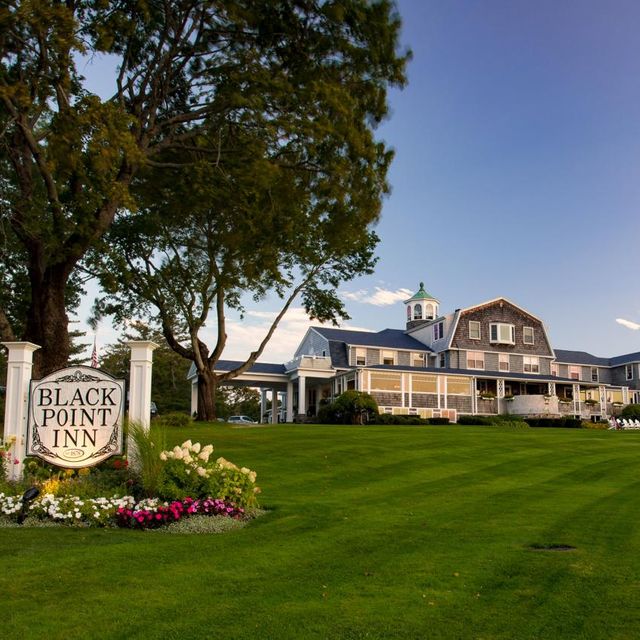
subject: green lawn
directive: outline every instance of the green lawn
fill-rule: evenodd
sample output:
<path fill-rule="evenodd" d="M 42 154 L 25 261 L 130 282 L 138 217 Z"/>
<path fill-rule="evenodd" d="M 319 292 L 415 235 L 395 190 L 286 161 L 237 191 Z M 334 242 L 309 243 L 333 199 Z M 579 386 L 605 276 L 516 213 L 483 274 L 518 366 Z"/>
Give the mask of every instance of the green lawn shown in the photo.
<path fill-rule="evenodd" d="M 177 442 L 187 438 L 216 444 L 216 454 L 257 470 L 262 504 L 272 511 L 243 529 L 220 535 L 194 536 L 113 530 L 43 529 L 0 529 L 1 638 L 346 638 L 506 638 L 639 638 L 640 630 L 640 433 L 539 429 L 516 430 L 494 427 L 379 427 L 285 426 L 242 429 L 213 425 L 171 432 Z M 530 550 L 530 545 L 573 545 L 573 552 Z"/>

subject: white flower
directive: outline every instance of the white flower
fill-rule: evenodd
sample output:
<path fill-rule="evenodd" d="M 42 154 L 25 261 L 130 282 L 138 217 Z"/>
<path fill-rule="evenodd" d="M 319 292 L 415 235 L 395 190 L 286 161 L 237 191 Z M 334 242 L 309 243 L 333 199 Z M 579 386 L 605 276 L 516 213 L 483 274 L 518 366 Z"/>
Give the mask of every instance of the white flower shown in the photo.
<path fill-rule="evenodd" d="M 174 458 L 177 459 L 182 459 L 184 455 L 182 449 L 178 448 L 180 447 L 175 447 L 173 451 L 174 453 Z"/>
<path fill-rule="evenodd" d="M 199 476 L 204 477 L 208 476 L 207 475 L 207 470 L 202 467 L 198 466 L 196 470 Z"/>
<path fill-rule="evenodd" d="M 198 442 L 199 443 L 195 443 L 191 448 L 192 452 L 196 454 L 197 454 L 200 452 L 201 448 L 201 444 Z"/>
<path fill-rule="evenodd" d="M 162 451 L 160 455 L 160 459 L 163 461 L 165 461 L 167 460 L 167 456 L 166 452 Z"/>
<path fill-rule="evenodd" d="M 191 449 L 192 445 L 192 444 L 191 440 L 188 440 L 183 443 L 182 442 L 181 448 L 184 449 Z"/>

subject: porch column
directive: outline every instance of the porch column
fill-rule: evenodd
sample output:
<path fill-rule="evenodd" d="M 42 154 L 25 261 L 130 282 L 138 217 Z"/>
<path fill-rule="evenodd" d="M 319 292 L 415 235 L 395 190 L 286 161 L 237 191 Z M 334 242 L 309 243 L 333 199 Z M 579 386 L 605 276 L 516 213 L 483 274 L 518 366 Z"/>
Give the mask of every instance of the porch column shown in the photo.
<path fill-rule="evenodd" d="M 606 390 L 604 385 L 599 385 L 598 389 L 599 393 L 599 398 L 601 417 L 606 418 L 607 411 L 606 400 Z"/>
<path fill-rule="evenodd" d="M 477 379 L 474 375 L 472 378 L 471 386 L 472 384 L 471 393 L 472 415 L 477 415 Z"/>
<path fill-rule="evenodd" d="M 556 394 L 556 383 L 554 382 L 548 382 L 548 395 L 551 396 L 555 396 Z"/>
<path fill-rule="evenodd" d="M 149 428 L 151 408 L 152 354 L 159 345 L 150 341 L 131 341 L 126 343 L 131 349 L 129 395 L 129 408 L 128 415 L 130 420 L 138 422 L 146 432 Z"/>
<path fill-rule="evenodd" d="M 266 398 L 267 390 L 265 389 L 261 389 L 260 392 L 260 423 L 263 423 L 266 409 Z"/>
<path fill-rule="evenodd" d="M 278 402 L 278 393 L 276 389 L 272 388 L 271 391 L 271 423 L 276 425 L 279 411 Z"/>
<path fill-rule="evenodd" d="M 27 438 L 27 423 L 29 396 L 29 385 L 32 373 L 33 352 L 42 347 L 29 342 L 2 342 L 8 351 L 7 381 L 5 394 L 4 438 L 5 442 L 12 442 L 9 452 L 10 456 L 7 466 L 8 480 L 17 481 L 22 477 Z"/>
<path fill-rule="evenodd" d="M 286 422 L 293 422 L 294 418 L 293 413 L 293 383 L 290 381 L 287 382 L 286 401 Z"/>
<path fill-rule="evenodd" d="M 626 387 L 622 387 L 622 401 L 625 405 L 630 403 L 629 402 L 629 388 L 625 386 Z"/>
<path fill-rule="evenodd" d="M 307 409 L 306 406 L 306 378 L 303 376 L 299 376 L 298 381 L 298 414 L 306 416 Z"/>
<path fill-rule="evenodd" d="M 574 413 L 580 416 L 581 412 L 580 391 L 580 384 L 572 384 L 573 390 Z"/>

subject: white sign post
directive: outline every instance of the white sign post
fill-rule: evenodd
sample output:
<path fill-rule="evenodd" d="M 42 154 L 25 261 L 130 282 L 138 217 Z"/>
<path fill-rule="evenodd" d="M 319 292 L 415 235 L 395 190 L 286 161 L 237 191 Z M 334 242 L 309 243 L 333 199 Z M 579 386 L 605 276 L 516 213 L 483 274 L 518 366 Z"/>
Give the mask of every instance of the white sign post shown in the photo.
<path fill-rule="evenodd" d="M 28 396 L 33 364 L 33 352 L 40 348 L 38 345 L 28 342 L 5 342 L 1 343 L 8 349 L 8 361 L 4 426 L 4 436 L 5 442 L 14 441 L 9 451 L 11 457 L 7 466 L 9 480 L 18 480 L 22 477 L 27 431 Z"/>
<path fill-rule="evenodd" d="M 77 366 L 54 372 L 42 379 L 31 381 L 27 446 L 27 455 L 35 455 L 51 464 L 67 468 L 80 468 L 95 465 L 111 456 L 122 453 L 122 423 L 124 411 L 124 380 L 118 380 L 95 368 Z"/>
<path fill-rule="evenodd" d="M 129 397 L 129 420 L 136 422 L 142 426 L 144 430 L 148 430 L 150 426 L 152 368 L 153 352 L 159 345 L 150 341 L 131 341 L 127 343 L 131 350 Z"/>

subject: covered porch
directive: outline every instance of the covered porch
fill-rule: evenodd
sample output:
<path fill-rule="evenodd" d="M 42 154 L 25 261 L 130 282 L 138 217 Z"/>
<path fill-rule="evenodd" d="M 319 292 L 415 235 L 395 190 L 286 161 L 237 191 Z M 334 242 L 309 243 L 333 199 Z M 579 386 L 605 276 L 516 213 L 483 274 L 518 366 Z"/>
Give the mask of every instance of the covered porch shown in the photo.
<path fill-rule="evenodd" d="M 504 413 L 522 416 L 553 417 L 572 416 L 588 420 L 604 418 L 615 414 L 629 401 L 628 389 L 570 379 L 547 378 L 537 379 L 521 374 L 517 377 L 513 374 L 503 378 L 476 377 L 475 414 L 489 414 Z"/>

